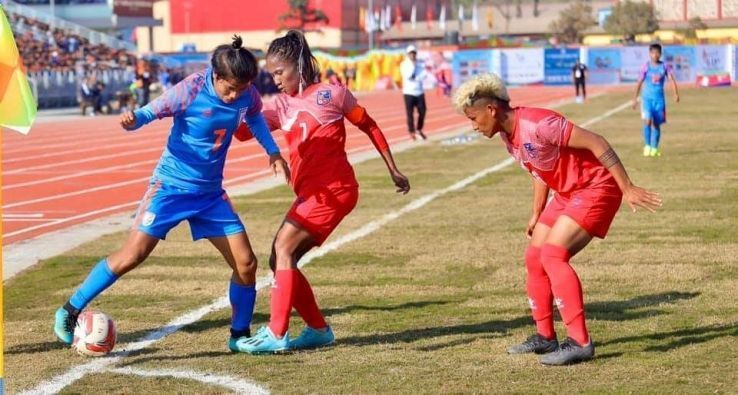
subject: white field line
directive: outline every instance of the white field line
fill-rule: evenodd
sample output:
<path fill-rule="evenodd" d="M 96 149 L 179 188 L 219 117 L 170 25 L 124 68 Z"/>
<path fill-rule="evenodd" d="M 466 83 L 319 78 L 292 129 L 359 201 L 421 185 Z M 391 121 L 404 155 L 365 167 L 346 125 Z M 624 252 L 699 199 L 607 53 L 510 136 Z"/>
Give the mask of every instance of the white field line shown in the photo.
<path fill-rule="evenodd" d="M 230 376 L 223 376 L 210 373 L 201 373 L 189 370 L 161 370 L 163 369 L 147 370 L 139 369 L 128 367 L 109 369 L 107 371 L 114 373 L 140 376 L 147 377 L 171 377 L 181 379 L 196 381 L 225 388 L 239 394 L 263 394 L 265 395 L 270 393 L 266 388 L 262 387 L 257 384 L 250 381 Z"/>
<path fill-rule="evenodd" d="M 157 159 L 135 162 L 123 165 L 100 168 L 93 170 L 76 172 L 71 174 L 66 174 L 49 178 L 14 184 L 3 186 L 3 191 L 47 183 L 98 174 L 107 173 L 113 171 L 119 172 L 121 170 L 128 170 L 145 165 L 151 165 L 159 161 L 158 157 Z"/>
<path fill-rule="evenodd" d="M 10 217 L 12 218 L 3 217 L 2 220 L 3 223 L 12 222 L 24 222 L 22 223 L 31 222 L 47 222 L 54 221 L 54 219 L 52 218 L 37 218 L 29 217 L 31 218 L 26 218 Z"/>
<path fill-rule="evenodd" d="M 230 305 L 228 297 L 224 296 L 215 300 L 210 304 L 176 318 L 160 329 L 151 332 L 140 340 L 122 346 L 123 350 L 115 353 L 108 357 L 94 360 L 85 364 L 72 367 L 69 371 L 40 384 L 24 394 L 40 394 L 57 393 L 73 382 L 90 373 L 98 372 L 118 362 L 130 353 L 147 347 L 161 340 L 185 326 L 192 324 L 208 314 L 225 308 Z M 423 196 L 411 202 L 399 210 L 393 211 L 321 247 L 306 254 L 300 263 L 300 267 L 307 265 L 313 260 L 341 247 L 345 244 L 363 237 L 374 232 L 383 226 L 405 214 L 420 208 L 442 195 L 462 188 L 492 172 L 498 171 L 515 162 L 511 157 L 502 162 L 474 174 L 448 187 Z M 256 289 L 259 290 L 269 285 L 271 281 L 271 275 L 260 278 L 257 282 Z"/>
<path fill-rule="evenodd" d="M 139 201 L 135 201 L 112 206 L 101 209 L 83 213 L 73 216 L 55 220 L 51 222 L 45 223 L 24 228 L 16 231 L 3 234 L 3 237 L 10 237 L 29 232 L 34 230 L 48 227 L 89 217 L 126 208 L 132 208 L 139 204 Z"/>
<path fill-rule="evenodd" d="M 210 313 L 228 307 L 230 304 L 227 296 L 222 296 L 209 304 L 184 314 L 176 318 L 163 327 L 151 332 L 138 341 L 125 345 L 123 351 L 117 352 L 108 357 L 95 360 L 82 365 L 74 366 L 64 374 L 56 376 L 47 381 L 41 383 L 31 390 L 22 392 L 22 394 L 40 394 L 57 393 L 70 384 L 90 373 L 97 373 L 118 362 L 132 352 L 140 350 L 153 344 L 184 327 L 193 323 Z M 414 200 L 400 209 L 389 213 L 310 252 L 304 256 L 299 265 L 303 267 L 315 259 L 323 256 L 347 243 L 369 235 L 383 226 L 405 214 L 421 208 L 435 199 L 447 193 L 459 190 L 489 174 L 499 171 L 514 163 L 514 158 L 509 158 L 501 162 L 465 178 L 450 186 L 423 196 Z M 605 118 L 605 114 L 613 115 L 617 111 L 611 110 L 580 125 L 585 127 Z M 260 290 L 271 283 L 271 275 L 260 278 L 257 282 L 256 289 Z M 617 107 L 618 111 L 628 106 L 629 102 Z"/>
<path fill-rule="evenodd" d="M 26 219 L 33 218 L 43 218 L 45 214 L 41 213 L 3 213 L 2 216 L 3 219 L 16 218 Z"/>
<path fill-rule="evenodd" d="M 89 157 L 83 159 L 79 159 L 64 161 L 48 164 L 33 166 L 3 172 L 3 174 L 8 175 L 13 174 L 26 173 L 30 171 L 57 167 L 66 165 L 70 165 L 100 161 L 105 161 L 111 159 L 129 156 L 130 155 L 153 152 L 162 152 L 165 148 L 159 144 L 155 147 L 151 147 L 150 141 L 147 141 L 145 145 L 150 148 L 134 150 L 124 150 L 114 154 L 108 154 Z M 256 140 L 247 142 L 246 144 L 236 144 L 232 146 L 233 151 L 245 148 L 256 143 Z M 135 164 L 135 163 L 128 163 L 128 165 Z M 280 140 L 279 138 L 274 140 Z"/>

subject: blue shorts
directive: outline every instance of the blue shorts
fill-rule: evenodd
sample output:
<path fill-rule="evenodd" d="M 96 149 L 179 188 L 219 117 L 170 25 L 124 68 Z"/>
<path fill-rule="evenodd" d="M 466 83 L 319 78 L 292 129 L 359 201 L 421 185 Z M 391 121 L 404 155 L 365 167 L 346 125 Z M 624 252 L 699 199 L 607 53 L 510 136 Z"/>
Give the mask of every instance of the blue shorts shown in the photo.
<path fill-rule="evenodd" d="M 651 98 L 642 98 L 641 113 L 643 121 L 652 121 L 652 123 L 656 125 L 660 125 L 666 123 L 665 100 L 662 98 L 655 99 Z"/>
<path fill-rule="evenodd" d="M 185 190 L 169 186 L 158 181 L 151 183 L 139 206 L 133 227 L 151 236 L 164 240 L 169 231 L 185 219 L 189 222 L 193 240 L 197 240 L 202 238 L 227 236 L 245 231 L 245 228 L 231 203 L 227 194 L 224 190 L 213 192 L 202 192 Z"/>

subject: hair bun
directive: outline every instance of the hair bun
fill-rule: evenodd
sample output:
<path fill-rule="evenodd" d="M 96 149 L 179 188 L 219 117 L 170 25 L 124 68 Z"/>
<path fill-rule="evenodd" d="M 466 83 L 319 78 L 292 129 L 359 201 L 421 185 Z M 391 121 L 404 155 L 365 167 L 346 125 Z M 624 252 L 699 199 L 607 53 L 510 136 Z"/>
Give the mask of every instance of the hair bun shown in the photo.
<path fill-rule="evenodd" d="M 236 35 L 234 33 L 233 39 L 232 46 L 234 49 L 238 49 L 242 48 L 242 45 L 243 41 L 241 37 L 242 36 Z"/>
<path fill-rule="evenodd" d="M 286 33 L 286 37 L 299 41 L 301 41 L 303 36 L 302 33 L 296 30 L 289 30 L 287 34 Z"/>

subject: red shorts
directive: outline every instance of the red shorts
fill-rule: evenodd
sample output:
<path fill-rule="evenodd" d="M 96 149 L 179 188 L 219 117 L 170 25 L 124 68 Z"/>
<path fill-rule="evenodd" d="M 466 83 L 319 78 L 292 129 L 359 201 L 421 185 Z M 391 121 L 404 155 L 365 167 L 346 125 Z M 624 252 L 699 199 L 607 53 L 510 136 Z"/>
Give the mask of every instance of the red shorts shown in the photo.
<path fill-rule="evenodd" d="M 322 244 L 339 224 L 343 218 L 351 212 L 358 202 L 358 186 L 339 186 L 337 187 L 327 187 L 313 188 L 300 192 L 286 216 L 288 220 L 305 229 L 312 235 L 318 245 Z"/>
<path fill-rule="evenodd" d="M 564 197 L 557 193 L 548 204 L 539 218 L 539 222 L 550 227 L 554 225 L 559 216 L 565 215 L 573 219 L 593 237 L 604 238 L 608 232 L 610 226 L 621 205 L 622 194 L 618 188 L 610 188 L 608 189 L 585 189 L 573 192 L 569 196 Z"/>

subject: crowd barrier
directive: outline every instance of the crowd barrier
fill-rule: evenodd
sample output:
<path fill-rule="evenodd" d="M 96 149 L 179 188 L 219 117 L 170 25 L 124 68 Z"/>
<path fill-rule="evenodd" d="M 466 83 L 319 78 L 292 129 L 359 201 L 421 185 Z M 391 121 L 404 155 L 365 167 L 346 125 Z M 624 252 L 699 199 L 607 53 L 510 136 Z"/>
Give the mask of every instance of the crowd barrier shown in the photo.
<path fill-rule="evenodd" d="M 499 75 L 510 85 L 542 84 L 547 85 L 571 85 L 571 69 L 577 59 L 588 66 L 589 85 L 631 83 L 636 81 L 644 64 L 648 61 L 648 46 L 625 46 L 620 47 L 532 48 L 520 48 L 472 50 L 432 49 L 418 51 L 418 58 L 428 72 L 425 82 L 426 89 L 435 88 L 440 73 L 447 73 L 454 87 L 473 76 L 482 73 L 493 72 Z M 738 45 L 698 45 L 694 46 L 664 46 L 662 59 L 671 67 L 678 82 L 708 86 L 731 85 L 738 75 Z M 331 70 L 354 91 L 370 91 L 380 89 L 400 89 L 402 82 L 399 68 L 406 55 L 403 50 L 378 50 L 352 57 L 342 57 L 319 51 L 315 55 L 323 73 Z M 76 105 L 81 76 L 72 73 L 44 72 L 30 75 L 30 80 L 40 108 Z M 112 92 L 126 88 L 133 79 L 132 73 L 121 70 L 99 71 L 98 79 L 103 81 Z"/>
<path fill-rule="evenodd" d="M 28 80 L 39 108 L 73 107 L 79 104 L 81 80 L 86 77 L 94 75 L 98 81 L 102 82 L 106 85 L 105 90 L 106 95 L 114 96 L 115 92 L 127 89 L 135 78 L 135 74 L 131 71 L 112 69 L 108 70 L 102 70 L 80 74 L 72 71 L 65 72 L 59 71 L 47 71 L 28 74 Z"/>
<path fill-rule="evenodd" d="M 572 83 L 571 70 L 577 59 L 588 66 L 589 84 L 615 84 L 636 82 L 644 65 L 649 59 L 648 46 L 625 46 L 619 47 L 539 48 L 494 49 L 488 50 L 461 50 L 453 53 L 453 80 L 456 85 L 477 74 L 491 72 L 497 73 L 509 84 L 535 84 L 556 85 Z M 698 45 L 696 46 L 664 46 L 662 58 L 672 69 L 677 82 L 702 84 L 705 80 L 729 81 L 734 82 L 738 73 L 738 60 L 736 45 Z"/>

